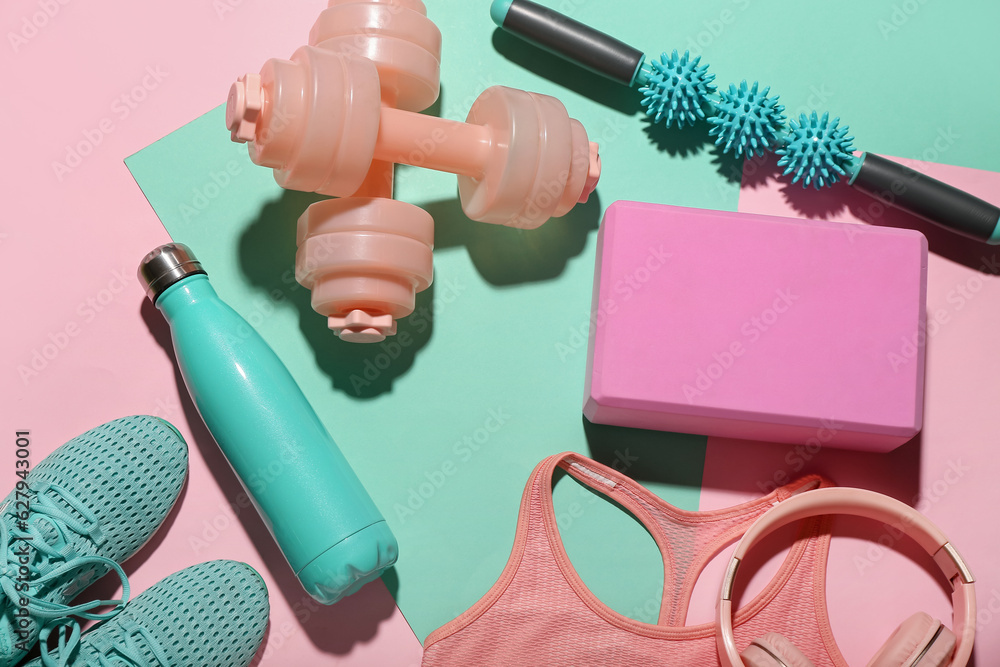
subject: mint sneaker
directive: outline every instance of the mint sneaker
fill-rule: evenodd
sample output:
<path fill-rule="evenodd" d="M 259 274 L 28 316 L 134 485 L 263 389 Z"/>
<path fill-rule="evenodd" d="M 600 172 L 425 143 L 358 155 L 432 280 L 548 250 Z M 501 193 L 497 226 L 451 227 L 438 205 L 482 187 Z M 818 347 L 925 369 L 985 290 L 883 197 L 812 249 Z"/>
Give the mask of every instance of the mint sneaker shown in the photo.
<path fill-rule="evenodd" d="M 176 430 L 165 421 L 149 416 L 134 416 L 113 421 L 88 431 L 63 445 L 32 468 L 0 505 L 0 667 L 13 667 L 36 642 L 42 627 L 73 616 L 97 620 L 108 618 L 119 612 L 129 596 L 128 583 L 120 564 L 135 553 L 151 538 L 176 502 L 187 474 L 187 446 Z M 71 600 L 111 570 L 122 580 L 122 600 L 94 600 L 71 606 Z M 103 606 L 115 607 L 102 615 L 90 611 Z"/>
<path fill-rule="evenodd" d="M 112 619 L 82 634 L 78 624 L 70 618 L 48 626 L 42 631 L 41 656 L 24 667 L 248 667 L 262 643 L 269 617 L 268 591 L 259 574 L 249 565 L 235 561 L 219 560 L 192 566 L 167 577 L 127 604 L 122 612 Z"/>

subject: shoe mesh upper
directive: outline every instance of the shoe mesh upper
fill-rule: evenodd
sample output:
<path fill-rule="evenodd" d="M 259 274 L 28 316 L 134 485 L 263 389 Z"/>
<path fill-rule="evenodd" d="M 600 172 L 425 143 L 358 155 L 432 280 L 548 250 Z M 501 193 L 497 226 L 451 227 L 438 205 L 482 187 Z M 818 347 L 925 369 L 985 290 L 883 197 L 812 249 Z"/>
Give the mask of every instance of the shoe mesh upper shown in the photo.
<path fill-rule="evenodd" d="M 185 479 L 188 465 L 186 445 L 173 429 L 161 420 L 147 416 L 134 416 L 113 421 L 86 432 L 65 444 L 33 468 L 29 476 L 31 487 L 46 483 L 62 487 L 77 497 L 96 515 L 106 541 L 99 549 L 99 554 L 119 562 L 134 554 L 153 534 L 173 507 Z M 81 545 L 80 556 L 88 547 Z"/>
<path fill-rule="evenodd" d="M 39 497 L 34 503 L 40 508 L 46 502 L 93 531 L 85 535 L 68 529 L 57 530 L 50 519 L 39 514 L 28 521 L 42 533 L 44 541 L 63 551 L 63 556 L 52 558 L 35 552 L 35 567 L 38 577 L 85 556 L 100 556 L 120 563 L 131 556 L 148 541 L 169 513 L 179 495 L 187 473 L 187 446 L 175 430 L 162 420 L 147 416 L 134 416 L 116 420 L 92 429 L 61 446 L 32 468 L 27 479 L 31 491 Z M 63 605 L 111 569 L 107 565 L 89 564 L 78 568 L 71 568 L 33 593 L 40 599 Z M 0 667 L 15 664 L 23 652 L 16 648 L 15 605 L 6 596 L 0 599 Z M 16 528 L 16 489 L 4 500 L 2 517 L 8 536 L 13 535 Z M 67 499 L 66 493 L 87 510 L 89 518 L 76 509 Z M 29 645 L 37 638 L 39 623 L 31 622 Z"/>
<path fill-rule="evenodd" d="M 97 655 L 116 656 L 115 647 L 128 646 L 143 658 L 143 667 L 167 667 L 155 658 L 153 648 L 142 639 L 136 639 L 135 626 L 141 626 L 154 639 L 172 667 L 248 667 L 264 638 L 269 616 L 268 592 L 263 581 L 253 568 L 241 562 L 220 560 L 195 565 L 168 576 L 129 603 L 119 615 L 84 634 L 75 657 L 66 663 L 67 667 L 80 667 L 100 664 Z M 27 667 L 42 667 L 41 659 L 28 663 Z M 124 639 L 131 632 L 131 640 Z"/>

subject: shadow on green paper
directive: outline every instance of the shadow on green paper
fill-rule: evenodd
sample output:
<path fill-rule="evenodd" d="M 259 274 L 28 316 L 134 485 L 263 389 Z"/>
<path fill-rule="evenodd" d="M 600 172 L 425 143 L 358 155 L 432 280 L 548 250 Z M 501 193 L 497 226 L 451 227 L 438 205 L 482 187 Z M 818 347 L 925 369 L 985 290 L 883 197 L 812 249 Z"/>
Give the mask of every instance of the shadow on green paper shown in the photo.
<path fill-rule="evenodd" d="M 707 440 L 704 436 L 690 435 L 595 424 L 581 416 L 584 431 L 592 459 L 619 471 L 633 479 L 642 482 L 652 482 L 684 487 L 701 488 L 706 444 Z"/>
<path fill-rule="evenodd" d="M 585 249 L 589 234 L 599 228 L 602 210 L 599 196 L 595 191 L 585 204 L 578 204 L 564 217 L 550 220 L 537 229 L 527 230 L 475 222 L 466 217 L 457 199 L 433 202 L 423 207 L 431 214 L 435 221 L 435 251 L 464 245 L 479 275 L 488 283 L 495 286 L 506 286 L 553 280 L 562 274 L 569 260 L 581 254 Z"/>
<path fill-rule="evenodd" d="M 332 379 L 334 388 L 358 399 L 374 398 L 390 390 L 394 379 L 410 369 L 417 353 L 429 341 L 433 326 L 433 286 L 417 296 L 417 306 L 414 316 L 400 322 L 397 336 L 380 345 L 357 345 L 342 341 L 328 329 L 326 320 L 312 309 L 309 291 L 294 280 L 294 271 L 296 248 L 295 227 L 297 219 L 308 206 L 326 198 L 315 194 L 283 190 L 281 197 L 264 206 L 257 217 L 245 230 L 240 240 L 239 251 L 241 269 L 251 285 L 269 294 L 280 294 L 298 310 L 300 330 L 314 351 L 317 366 Z M 379 355 L 389 355 L 393 363 L 382 364 Z"/>
<path fill-rule="evenodd" d="M 390 391 L 394 380 L 409 371 L 420 350 L 429 342 L 433 333 L 435 284 L 417 295 L 415 313 L 399 321 L 397 335 L 378 345 L 358 345 L 344 342 L 328 330 L 325 318 L 312 311 L 309 292 L 294 280 L 296 222 L 306 207 L 325 198 L 311 193 L 283 191 L 280 197 L 264 206 L 239 239 L 240 268 L 250 284 L 269 295 L 279 295 L 298 309 L 300 329 L 314 351 L 317 366 L 331 378 L 334 388 L 356 399 L 371 399 Z M 435 220 L 436 249 L 465 246 L 480 275 L 490 284 L 502 286 L 556 279 L 565 270 L 567 262 L 585 250 L 588 235 L 598 228 L 601 211 L 599 198 L 595 193 L 586 204 L 580 205 L 563 218 L 550 221 L 537 230 L 521 230 L 469 221 L 457 200 L 435 202 L 426 207 Z"/>

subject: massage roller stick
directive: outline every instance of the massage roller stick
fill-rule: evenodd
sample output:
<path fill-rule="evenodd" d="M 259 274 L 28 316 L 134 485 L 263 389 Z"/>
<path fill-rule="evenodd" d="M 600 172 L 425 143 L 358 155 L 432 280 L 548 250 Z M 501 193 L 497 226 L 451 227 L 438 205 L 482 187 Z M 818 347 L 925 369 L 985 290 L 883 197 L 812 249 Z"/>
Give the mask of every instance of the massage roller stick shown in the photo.
<path fill-rule="evenodd" d="M 681 128 L 703 120 L 711 125 L 710 133 L 724 152 L 743 157 L 759 157 L 770 151 L 780 156 L 778 164 L 796 182 L 819 189 L 847 178 L 850 185 L 886 203 L 968 237 L 995 245 L 1000 243 L 1000 208 L 871 152 L 854 156 L 853 139 L 837 118 L 815 113 L 788 120 L 777 98 L 756 82 L 717 90 L 707 66 L 689 54 L 663 53 L 659 60 L 649 59 L 639 50 L 557 12 L 527 0 L 494 0 L 490 13 L 496 25 L 536 45 L 606 77 L 639 90 L 647 115 L 654 121 Z"/>

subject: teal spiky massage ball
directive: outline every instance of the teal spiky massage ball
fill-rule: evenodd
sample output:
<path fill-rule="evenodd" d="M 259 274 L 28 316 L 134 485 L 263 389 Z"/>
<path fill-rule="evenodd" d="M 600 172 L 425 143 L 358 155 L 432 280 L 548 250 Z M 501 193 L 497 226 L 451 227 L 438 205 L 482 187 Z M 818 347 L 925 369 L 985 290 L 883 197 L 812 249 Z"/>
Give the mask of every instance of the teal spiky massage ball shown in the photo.
<path fill-rule="evenodd" d="M 789 136 L 784 147 L 774 152 L 781 157 L 778 163 L 778 167 L 786 167 L 784 175 L 794 174 L 793 183 L 802 180 L 804 186 L 811 184 L 817 189 L 837 182 L 842 177 L 847 175 L 847 169 L 852 160 L 853 142 L 854 137 L 847 136 L 848 127 L 839 128 L 839 118 L 835 118 L 831 121 L 828 113 L 824 113 L 821 119 L 815 111 L 808 117 L 801 113 L 799 120 L 791 122 Z"/>
<path fill-rule="evenodd" d="M 745 80 L 737 87 L 731 84 L 728 91 L 720 94 L 721 100 L 715 104 L 717 114 L 707 120 L 714 126 L 708 133 L 712 136 L 717 136 L 716 145 L 722 145 L 725 153 L 734 150 L 738 156 L 761 156 L 777 147 L 785 125 L 784 107 L 778 104 L 778 96 L 768 97 L 769 87 L 760 92 L 757 81 L 750 88 Z"/>
<path fill-rule="evenodd" d="M 675 49 L 669 57 L 664 51 L 659 61 L 651 61 L 647 84 L 639 89 L 644 96 L 642 106 L 646 108 L 646 113 L 656 122 L 663 120 L 668 128 L 675 125 L 680 128 L 706 118 L 703 107 L 705 99 L 717 89 L 712 84 L 716 76 L 707 74 L 708 66 L 700 66 L 700 56 L 692 60 L 687 50 L 681 58 Z"/>
<path fill-rule="evenodd" d="M 642 105 L 653 122 L 664 121 L 667 127 L 683 127 L 703 119 L 712 125 L 709 133 L 726 154 L 731 152 L 740 157 L 759 157 L 771 151 L 780 156 L 779 166 L 785 167 L 784 175 L 793 175 L 793 182 L 818 189 L 834 184 L 847 175 L 853 156 L 853 137 L 848 136 L 848 127 L 839 127 L 839 117 L 831 121 L 827 113 L 821 117 L 815 112 L 788 123 L 778 96 L 770 96 L 770 87 L 761 88 L 758 82 L 751 84 L 744 80 L 739 86 L 733 84 L 719 93 L 713 83 L 715 76 L 708 73 L 708 65 L 700 65 L 700 57 L 692 58 L 688 51 L 681 56 L 675 50 L 669 57 L 665 52 L 659 60 L 644 65 L 635 77 L 643 96 Z"/>

